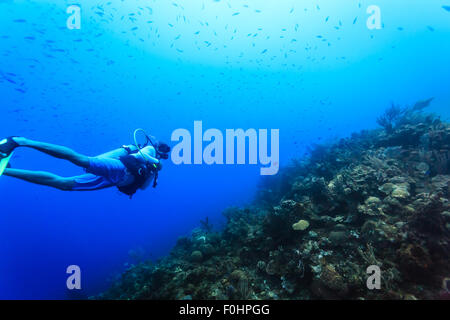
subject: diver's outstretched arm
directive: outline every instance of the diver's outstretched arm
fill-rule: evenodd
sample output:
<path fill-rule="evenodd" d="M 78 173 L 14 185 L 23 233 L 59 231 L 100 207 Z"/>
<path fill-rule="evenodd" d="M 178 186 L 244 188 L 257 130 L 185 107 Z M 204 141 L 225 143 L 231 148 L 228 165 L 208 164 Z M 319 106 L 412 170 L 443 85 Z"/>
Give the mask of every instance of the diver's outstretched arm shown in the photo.
<path fill-rule="evenodd" d="M 13 137 L 14 140 L 19 146 L 32 148 L 47 154 L 56 158 L 63 159 L 67 160 L 78 166 L 85 168 L 89 168 L 89 157 L 78 153 L 69 148 L 52 144 L 41 142 L 35 141 L 22 137 Z"/>
<path fill-rule="evenodd" d="M 72 190 L 75 184 L 75 180 L 72 178 L 65 178 L 55 175 L 51 173 L 40 171 L 33 171 L 16 169 L 6 168 L 4 174 L 4 175 L 16 178 L 30 182 L 36 184 L 48 186 L 59 189 L 59 190 L 68 191 Z"/>
<path fill-rule="evenodd" d="M 118 159 L 123 156 L 129 155 L 128 154 L 128 153 L 124 147 L 123 147 L 116 149 L 102 154 L 97 156 L 98 157 L 102 157 Z M 125 147 L 127 147 L 132 151 L 137 151 L 137 150 L 136 146 L 132 145 L 128 145 Z"/>

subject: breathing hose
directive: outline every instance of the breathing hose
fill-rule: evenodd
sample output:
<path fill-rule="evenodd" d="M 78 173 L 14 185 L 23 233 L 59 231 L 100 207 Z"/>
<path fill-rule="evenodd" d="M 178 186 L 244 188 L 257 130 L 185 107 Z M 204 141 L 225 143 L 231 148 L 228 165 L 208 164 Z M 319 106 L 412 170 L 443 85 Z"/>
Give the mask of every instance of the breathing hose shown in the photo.
<path fill-rule="evenodd" d="M 153 142 L 150 137 L 146 134 L 145 130 L 141 128 L 139 128 L 135 130 L 133 136 L 134 140 L 134 144 L 143 158 L 147 158 L 150 162 L 152 160 L 140 150 L 142 150 L 142 149 L 138 143 L 137 140 L 137 134 L 138 132 L 142 132 L 145 135 L 146 139 L 144 146 L 145 147 L 150 143 L 155 149 L 156 151 L 156 148 Z"/>

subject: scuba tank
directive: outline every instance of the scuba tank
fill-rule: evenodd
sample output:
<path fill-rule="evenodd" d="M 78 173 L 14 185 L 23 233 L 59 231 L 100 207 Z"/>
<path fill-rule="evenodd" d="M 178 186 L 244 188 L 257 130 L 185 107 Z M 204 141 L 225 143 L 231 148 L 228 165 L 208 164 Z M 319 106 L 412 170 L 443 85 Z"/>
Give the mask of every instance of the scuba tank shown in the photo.
<path fill-rule="evenodd" d="M 168 159 L 168 152 L 170 152 L 170 148 L 168 145 L 159 143 L 155 144 L 143 129 L 136 129 L 133 135 L 134 141 L 137 151 L 132 152 L 130 149 L 125 147 L 128 153 L 128 155 L 121 157 L 120 160 L 131 174 L 133 175 L 134 179 L 133 183 L 124 186 L 118 187 L 119 191 L 131 197 L 136 193 L 138 189 L 142 188 L 150 177 L 153 175 L 153 189 L 157 186 L 158 173 L 162 169 L 162 165 L 159 163 L 153 163 L 153 160 L 141 150 L 150 144 L 155 150 L 157 159 Z M 143 132 L 146 138 L 146 140 L 143 146 L 137 143 L 137 132 Z M 144 164 L 131 154 L 140 153 L 141 157 L 148 160 Z"/>

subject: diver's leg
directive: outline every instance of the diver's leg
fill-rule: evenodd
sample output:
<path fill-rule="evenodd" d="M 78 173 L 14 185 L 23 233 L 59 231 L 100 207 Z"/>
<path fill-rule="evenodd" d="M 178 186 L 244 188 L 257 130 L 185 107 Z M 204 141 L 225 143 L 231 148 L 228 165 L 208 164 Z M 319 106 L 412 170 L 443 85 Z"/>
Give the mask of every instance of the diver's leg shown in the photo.
<path fill-rule="evenodd" d="M 55 175 L 51 173 L 39 171 L 33 171 L 16 169 L 6 168 L 4 174 L 4 175 L 16 178 L 30 182 L 36 184 L 48 186 L 59 189 L 59 190 L 68 191 L 72 190 L 75 184 L 75 180 L 72 178 L 65 178 Z"/>
<path fill-rule="evenodd" d="M 13 137 L 14 140 L 19 146 L 32 148 L 45 153 L 54 157 L 67 160 L 78 166 L 85 168 L 89 168 L 89 158 L 86 156 L 78 153 L 69 148 L 48 143 L 41 142 L 35 141 L 22 137 Z"/>

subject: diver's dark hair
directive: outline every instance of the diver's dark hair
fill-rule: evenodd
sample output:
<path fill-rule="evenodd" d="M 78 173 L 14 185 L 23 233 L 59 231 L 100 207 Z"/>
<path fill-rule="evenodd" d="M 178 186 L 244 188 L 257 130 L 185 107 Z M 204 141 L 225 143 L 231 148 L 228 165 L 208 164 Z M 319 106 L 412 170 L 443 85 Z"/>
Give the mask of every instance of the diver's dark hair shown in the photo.
<path fill-rule="evenodd" d="M 158 151 L 162 153 L 169 153 L 171 149 L 167 144 L 160 142 L 158 142 L 157 147 L 157 151 Z"/>
<path fill-rule="evenodd" d="M 156 151 L 159 158 L 162 159 L 167 160 L 169 157 L 169 153 L 171 149 L 167 144 L 160 142 L 158 142 L 156 146 Z"/>

